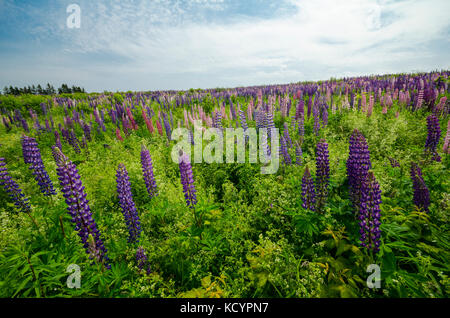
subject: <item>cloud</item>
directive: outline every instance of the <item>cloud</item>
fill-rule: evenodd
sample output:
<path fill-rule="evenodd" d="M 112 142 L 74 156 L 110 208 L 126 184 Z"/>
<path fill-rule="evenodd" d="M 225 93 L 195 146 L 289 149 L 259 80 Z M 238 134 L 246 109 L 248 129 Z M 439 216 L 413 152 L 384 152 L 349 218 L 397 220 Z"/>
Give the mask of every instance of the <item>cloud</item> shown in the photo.
<path fill-rule="evenodd" d="M 86 63 L 76 71 L 66 67 L 65 75 L 80 76 L 80 69 L 91 70 L 91 74 L 80 79 L 89 82 L 90 89 L 149 89 L 230 86 L 284 83 L 305 80 L 326 79 L 330 77 L 448 68 L 449 54 L 449 21 L 446 13 L 450 11 L 450 2 L 443 0 L 414 1 L 358 0 L 337 1 L 333 0 L 289 0 L 283 1 L 249 0 L 243 3 L 231 0 L 161 0 L 157 1 L 137 1 L 79 2 L 82 9 L 82 27 L 78 30 L 66 30 L 64 16 L 53 13 L 46 21 L 58 21 L 51 28 L 48 23 L 43 24 L 59 42 L 58 50 L 64 52 L 68 58 Z M 41 62 L 54 66 L 49 58 L 41 57 Z M 56 68 L 64 68 L 63 62 Z"/>

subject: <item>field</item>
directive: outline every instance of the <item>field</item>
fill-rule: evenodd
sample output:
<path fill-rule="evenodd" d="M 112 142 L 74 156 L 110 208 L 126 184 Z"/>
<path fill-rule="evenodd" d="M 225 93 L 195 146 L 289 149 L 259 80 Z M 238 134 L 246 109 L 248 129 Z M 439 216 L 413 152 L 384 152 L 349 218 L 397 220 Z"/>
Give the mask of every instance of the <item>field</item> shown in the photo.
<path fill-rule="evenodd" d="M 249 297 L 309 298 L 314 297 L 448 297 L 450 289 L 449 269 L 450 249 L 450 192 L 449 71 L 427 73 L 371 76 L 302 83 L 226 89 L 192 89 L 188 91 L 166 91 L 0 96 L 0 297 Z M 240 155 L 239 146 L 247 145 L 243 163 L 229 162 L 227 143 Z M 258 134 L 257 146 L 251 137 L 234 139 L 227 132 L 233 130 Z M 280 165 L 267 172 L 266 156 Z M 200 153 L 202 160 L 193 160 Z"/>

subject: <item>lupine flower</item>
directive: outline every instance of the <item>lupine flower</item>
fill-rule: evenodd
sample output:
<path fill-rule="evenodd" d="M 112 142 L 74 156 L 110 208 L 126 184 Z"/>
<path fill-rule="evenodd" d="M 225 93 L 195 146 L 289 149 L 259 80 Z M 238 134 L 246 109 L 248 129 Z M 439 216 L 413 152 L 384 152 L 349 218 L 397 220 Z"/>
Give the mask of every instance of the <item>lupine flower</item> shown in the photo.
<path fill-rule="evenodd" d="M 246 130 L 247 132 L 248 126 L 245 115 L 244 110 L 243 112 L 240 108 L 239 110 L 239 114 L 240 122 L 242 128 L 245 134 Z M 249 139 L 249 136 L 247 135 L 245 135 L 245 143 L 247 143 Z"/>
<path fill-rule="evenodd" d="M 91 126 L 89 124 L 85 123 L 82 126 L 84 134 L 85 138 L 86 136 L 87 141 L 91 142 L 92 141 L 91 136 Z"/>
<path fill-rule="evenodd" d="M 171 127 L 170 125 L 166 114 L 163 114 L 163 120 L 166 133 L 166 135 L 169 141 L 171 140 Z"/>
<path fill-rule="evenodd" d="M 390 160 L 391 167 L 395 168 L 396 167 L 400 167 L 400 165 L 398 161 L 394 158 L 389 157 L 389 162 Z"/>
<path fill-rule="evenodd" d="M 430 196 L 429 191 L 424 181 L 420 167 L 416 163 L 412 162 L 411 165 L 411 176 L 413 184 L 413 191 L 414 189 L 413 200 L 414 204 L 420 209 L 426 212 L 430 211 L 429 210 L 430 200 Z"/>
<path fill-rule="evenodd" d="M 289 132 L 288 125 L 285 121 L 284 126 L 284 137 L 286 141 L 288 147 L 291 148 L 293 147 L 292 141 L 289 135 Z"/>
<path fill-rule="evenodd" d="M 196 193 L 194 182 L 192 169 L 189 158 L 186 153 L 180 153 L 179 161 L 179 165 L 181 182 L 183 186 L 183 190 L 185 197 L 186 203 L 189 208 L 194 208 L 197 202 Z"/>
<path fill-rule="evenodd" d="M 31 211 L 30 205 L 28 201 L 30 200 L 25 197 L 20 188 L 13 178 L 10 175 L 8 171 L 6 166 L 5 159 L 0 157 L 0 184 L 9 195 L 14 202 L 14 204 L 18 211 L 21 212 L 30 213 Z"/>
<path fill-rule="evenodd" d="M 302 200 L 303 202 L 302 207 L 306 209 L 309 209 L 313 211 L 315 210 L 316 201 L 315 198 L 315 190 L 314 183 L 309 171 L 308 167 L 306 167 L 302 180 Z"/>
<path fill-rule="evenodd" d="M 156 182 L 154 176 L 153 170 L 152 161 L 149 151 L 144 145 L 142 145 L 141 150 L 141 162 L 144 180 L 146 185 L 147 191 L 150 197 L 151 198 L 158 195 L 157 190 Z"/>
<path fill-rule="evenodd" d="M 300 166 L 302 165 L 302 151 L 301 147 L 297 142 L 296 145 L 295 149 L 296 157 L 296 164 Z"/>
<path fill-rule="evenodd" d="M 10 124 L 9 124 L 7 119 L 5 118 L 7 117 L 2 117 L 2 120 L 5 127 L 8 132 L 11 128 Z"/>
<path fill-rule="evenodd" d="M 161 124 L 159 118 L 157 121 L 156 119 L 156 124 L 158 132 L 162 137 L 163 134 L 162 126 Z"/>
<path fill-rule="evenodd" d="M 80 176 L 76 167 L 61 151 L 58 147 L 53 146 L 54 158 L 56 159 L 57 169 L 62 193 L 68 206 L 68 212 L 71 217 L 80 238 L 86 251 L 89 255 L 90 259 L 94 259 L 105 264 L 109 269 L 107 250 L 104 246 L 96 223 L 92 215 L 81 180 Z"/>
<path fill-rule="evenodd" d="M 309 119 L 311 115 L 312 105 L 312 98 L 310 95 L 308 102 L 307 114 L 308 118 Z"/>
<path fill-rule="evenodd" d="M 142 110 L 142 115 L 144 119 L 144 121 L 146 124 L 148 130 L 152 135 L 154 131 L 154 128 L 152 122 L 147 116 L 144 110 Z"/>
<path fill-rule="evenodd" d="M 217 129 L 218 129 L 219 132 L 222 132 L 223 128 L 222 123 L 222 115 L 220 111 L 216 112 L 213 122 L 213 127 Z"/>
<path fill-rule="evenodd" d="M 268 136 L 270 139 L 271 137 L 271 130 L 276 128 L 275 125 L 273 118 L 273 114 L 270 112 L 266 113 L 265 114 L 265 128 L 267 128 Z"/>
<path fill-rule="evenodd" d="M 31 142 L 30 138 L 24 135 L 21 138 L 22 153 L 23 155 L 24 163 L 27 164 L 32 163 L 31 150 Z"/>
<path fill-rule="evenodd" d="M 130 108 L 127 107 L 126 111 L 129 119 L 131 123 L 131 126 L 133 130 L 137 130 L 138 128 L 138 127 L 134 119 L 134 116 L 133 116 L 131 111 Z"/>
<path fill-rule="evenodd" d="M 121 136 L 120 129 L 118 128 L 116 128 L 116 138 L 121 141 L 123 141 L 123 137 Z"/>
<path fill-rule="evenodd" d="M 285 139 L 282 135 L 280 138 L 280 152 L 284 159 L 283 163 L 284 162 L 287 165 L 291 165 L 292 161 L 287 148 L 287 144 Z"/>
<path fill-rule="evenodd" d="M 367 117 L 370 117 L 373 111 L 374 103 L 374 99 L 373 95 L 370 95 L 369 100 L 369 105 L 367 111 Z"/>
<path fill-rule="evenodd" d="M 304 135 L 304 116 L 301 116 L 298 122 L 298 133 L 300 137 L 303 137 Z"/>
<path fill-rule="evenodd" d="M 449 120 L 447 125 L 447 129 L 446 136 L 444 142 L 443 148 L 443 152 L 447 154 L 450 154 L 450 120 Z"/>
<path fill-rule="evenodd" d="M 330 171 L 329 164 L 329 160 L 328 145 L 323 138 L 317 145 L 316 152 L 316 185 L 317 197 L 318 209 L 319 211 L 325 202 L 328 195 L 329 177 Z"/>
<path fill-rule="evenodd" d="M 301 98 L 298 102 L 295 115 L 295 119 L 298 120 L 302 117 L 304 117 L 304 102 Z"/>
<path fill-rule="evenodd" d="M 328 112 L 327 107 L 324 107 L 322 113 L 322 118 L 323 126 L 324 128 L 327 124 L 328 126 Z"/>
<path fill-rule="evenodd" d="M 314 125 L 314 132 L 316 135 L 317 137 L 319 134 L 320 127 L 319 114 L 319 108 L 315 105 L 313 109 Z"/>
<path fill-rule="evenodd" d="M 381 204 L 381 191 L 379 185 L 372 172 L 369 172 L 366 180 L 363 181 L 362 187 L 359 214 L 360 235 L 361 245 L 369 250 L 371 250 L 375 253 L 379 252 L 380 238 L 381 234 L 380 227 L 380 209 L 379 205 Z"/>
<path fill-rule="evenodd" d="M 368 172 L 371 167 L 370 154 L 367 143 L 363 135 L 356 129 L 355 129 L 350 137 L 349 148 L 349 157 L 346 164 L 347 168 L 347 172 L 349 187 L 350 196 L 355 208 L 359 208 L 359 204 L 361 196 L 361 188 L 363 180 L 367 179 Z"/>
<path fill-rule="evenodd" d="M 145 270 L 147 275 L 150 273 L 150 267 L 148 263 L 148 260 L 145 249 L 143 247 L 139 247 L 137 250 L 136 255 L 136 259 L 138 268 L 141 270 Z"/>
<path fill-rule="evenodd" d="M 21 122 L 22 126 L 25 131 L 25 132 L 29 133 L 30 131 L 27 121 L 23 118 L 22 118 Z"/>
<path fill-rule="evenodd" d="M 425 151 L 432 154 L 433 156 L 433 160 L 440 161 L 441 161 L 441 157 L 437 154 L 436 149 L 440 139 L 441 133 L 439 122 L 439 120 L 435 115 L 431 115 L 427 117 L 427 124 L 428 134 L 425 146 Z"/>
<path fill-rule="evenodd" d="M 131 190 L 131 186 L 129 181 L 128 172 L 123 164 L 119 164 L 116 176 L 118 197 L 119 197 L 119 202 L 129 231 L 129 235 L 128 242 L 134 243 L 138 241 L 140 236 L 141 230 L 139 217 L 136 209 Z"/>
<path fill-rule="evenodd" d="M 26 159 L 27 163 L 31 163 L 30 168 L 31 169 L 36 181 L 37 181 L 42 193 L 46 196 L 55 195 L 56 193 L 53 187 L 53 184 L 44 166 L 41 155 L 40 150 L 37 143 L 35 139 L 27 136 L 22 136 L 22 144 L 24 152 L 23 154 Z"/>
<path fill-rule="evenodd" d="M 76 153 L 81 153 L 80 147 L 79 145 L 80 143 L 73 129 L 71 129 L 69 136 L 69 144 L 71 144 L 74 149 Z"/>
<path fill-rule="evenodd" d="M 54 132 L 55 138 L 55 143 L 57 147 L 61 150 L 62 150 L 62 146 L 59 134 L 57 130 L 55 128 Z"/>

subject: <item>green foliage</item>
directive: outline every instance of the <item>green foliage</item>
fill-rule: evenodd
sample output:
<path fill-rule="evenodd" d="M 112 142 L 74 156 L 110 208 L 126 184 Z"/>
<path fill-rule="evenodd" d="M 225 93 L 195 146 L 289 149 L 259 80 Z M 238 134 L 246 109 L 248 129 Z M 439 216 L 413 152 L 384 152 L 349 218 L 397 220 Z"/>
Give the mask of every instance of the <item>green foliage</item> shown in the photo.
<path fill-rule="evenodd" d="M 279 129 L 287 121 L 291 138 L 302 143 L 303 165 L 281 166 L 275 175 L 261 175 L 259 164 L 193 164 L 194 179 L 199 201 L 195 209 L 186 208 L 178 166 L 170 159 L 173 142 L 168 143 L 166 136 L 148 132 L 138 109 L 133 111 L 139 127 L 120 142 L 115 136 L 115 126 L 106 115 L 106 132 L 98 132 L 96 122 L 92 131 L 93 141 L 79 155 L 63 140 L 63 152 L 76 164 L 92 210 L 113 266 L 109 270 L 89 260 L 73 227 L 58 182 L 55 163 L 50 152 L 55 138 L 51 132 L 29 133 L 37 139 L 45 166 L 59 194 L 50 199 L 42 196 L 30 170 L 23 162 L 19 140 L 24 130 L 13 125 L 9 132 L 0 125 L 0 156 L 4 157 L 11 174 L 29 198 L 38 228 L 27 215 L 17 214 L 7 194 L 0 189 L 0 297 L 448 297 L 450 285 L 449 274 L 450 245 L 449 228 L 450 196 L 449 156 L 441 153 L 442 162 L 433 162 L 424 157 L 423 152 L 426 136 L 426 111 L 410 112 L 395 105 L 384 115 L 377 104 L 371 117 L 356 111 L 344 109 L 329 113 L 329 124 L 316 136 L 313 132 L 313 118 L 305 119 L 305 136 L 301 141 L 289 121 L 277 114 L 273 120 Z M 382 189 L 381 222 L 382 239 L 379 253 L 374 256 L 359 246 L 359 225 L 348 195 L 346 168 L 349 135 L 357 127 L 367 139 L 374 173 Z M 329 195 L 322 215 L 302 208 L 301 181 L 306 165 L 315 177 L 315 146 L 320 137 L 328 140 L 330 157 L 330 180 Z M 143 230 L 140 242 L 134 245 L 127 243 L 128 232 L 117 198 L 115 173 L 119 163 L 124 163 L 129 173 L 133 196 Z M 430 213 L 426 214 L 413 207 L 409 166 L 411 161 L 419 162 L 431 197 Z M 17 97 L 0 95 L 0 107 L 10 111 L 18 107 L 24 116 L 29 108 L 34 109 L 42 120 L 40 103 L 53 103 L 48 96 L 23 95 Z M 159 195 L 150 200 L 143 180 L 140 162 L 141 143 L 150 150 Z M 378 264 L 381 270 L 381 290 L 367 288 L 368 264 Z M 81 289 L 67 288 L 67 268 L 72 263 L 81 267 Z M 86 116 L 92 114 L 87 94 L 77 93 L 63 96 L 79 100 L 75 109 L 83 110 Z M 150 268 L 149 274 L 137 267 L 135 256 L 138 245 L 146 250 Z M 123 103 L 125 94 L 109 93 L 99 108 L 109 107 L 109 103 Z M 194 99 L 208 113 L 216 107 L 216 100 L 208 95 L 201 101 Z M 63 122 L 64 110 L 54 107 L 50 110 L 56 125 Z M 239 103 L 244 110 L 247 106 L 248 98 L 232 96 L 233 104 Z M 182 116 L 182 109 L 173 109 L 175 124 Z M 401 167 L 394 168 L 389 165 L 389 158 L 397 159 Z M 185 94 L 195 97 L 200 91 L 192 89 Z M 441 118 L 441 127 L 444 132 L 448 118 Z M 74 132 L 80 137 L 83 132 L 77 127 Z M 294 149 L 289 149 L 291 157 L 295 158 Z M 155 103 L 147 105 L 157 111 Z"/>

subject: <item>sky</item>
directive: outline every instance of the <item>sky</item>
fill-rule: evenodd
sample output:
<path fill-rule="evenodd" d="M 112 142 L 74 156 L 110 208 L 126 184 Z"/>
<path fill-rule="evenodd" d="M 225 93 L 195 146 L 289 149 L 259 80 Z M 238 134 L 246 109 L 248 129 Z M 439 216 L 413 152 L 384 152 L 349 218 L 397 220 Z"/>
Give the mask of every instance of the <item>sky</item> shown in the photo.
<path fill-rule="evenodd" d="M 450 69 L 450 0 L 192 0 L 108 0 L 82 0 L 24 1 L 0 0 L 0 87 L 7 85 L 20 86 L 50 83 L 57 87 L 63 83 L 84 87 L 88 92 L 127 91 L 228 87 L 277 84 L 365 75 Z M 80 28 L 69 28 L 67 21 L 72 12 L 67 12 L 67 6 L 77 4 L 80 9 Z"/>

